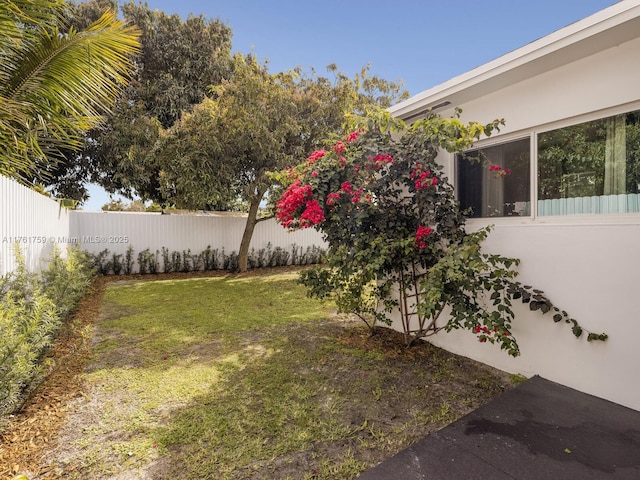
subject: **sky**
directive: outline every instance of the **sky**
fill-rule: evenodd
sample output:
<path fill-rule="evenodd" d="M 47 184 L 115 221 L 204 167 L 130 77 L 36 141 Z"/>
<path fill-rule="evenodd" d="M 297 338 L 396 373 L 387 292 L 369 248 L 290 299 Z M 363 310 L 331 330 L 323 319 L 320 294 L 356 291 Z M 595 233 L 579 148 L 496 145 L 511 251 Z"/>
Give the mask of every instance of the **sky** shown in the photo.
<path fill-rule="evenodd" d="M 365 66 L 370 64 L 370 73 L 392 81 L 402 80 L 406 89 L 414 95 L 475 68 L 614 4 L 615 0 L 373 0 L 366 1 L 328 0 L 147 0 L 149 7 L 186 18 L 189 14 L 200 15 L 213 19 L 218 18 L 233 29 L 232 52 L 253 53 L 261 61 L 267 61 L 271 74 L 299 66 L 307 70 L 313 67 L 319 74 L 325 74 L 327 65 L 335 63 L 340 71 L 351 77 Z M 110 198 L 99 188 L 90 188 L 91 198 L 83 205 L 83 210 L 99 210 Z"/>

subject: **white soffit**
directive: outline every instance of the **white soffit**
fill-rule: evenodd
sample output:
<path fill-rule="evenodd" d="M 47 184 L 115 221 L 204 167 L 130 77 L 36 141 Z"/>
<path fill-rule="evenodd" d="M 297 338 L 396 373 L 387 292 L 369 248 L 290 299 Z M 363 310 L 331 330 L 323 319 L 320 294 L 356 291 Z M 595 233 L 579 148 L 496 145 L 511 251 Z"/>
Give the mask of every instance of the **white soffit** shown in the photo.
<path fill-rule="evenodd" d="M 428 110 L 449 101 L 452 106 L 458 106 L 468 101 L 491 93 L 526 79 L 634 39 L 640 36 L 640 0 L 623 0 L 607 8 L 483 65 L 412 97 L 391 107 L 389 111 L 393 116 L 408 120 L 424 114 Z"/>

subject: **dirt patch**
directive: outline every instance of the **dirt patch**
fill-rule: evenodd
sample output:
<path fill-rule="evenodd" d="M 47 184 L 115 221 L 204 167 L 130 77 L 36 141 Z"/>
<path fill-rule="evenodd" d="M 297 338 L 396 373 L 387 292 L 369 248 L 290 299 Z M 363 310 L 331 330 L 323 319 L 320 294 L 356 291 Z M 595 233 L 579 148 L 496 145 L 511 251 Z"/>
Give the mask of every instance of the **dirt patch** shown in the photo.
<path fill-rule="evenodd" d="M 425 342 L 418 342 L 410 348 L 404 348 L 402 333 L 380 328 L 374 336 L 354 319 L 336 317 L 322 322 L 293 326 L 285 336 L 277 339 L 282 345 L 291 345 L 299 355 L 309 354 L 317 360 L 311 364 L 301 362 L 292 373 L 302 379 L 312 370 L 315 377 L 323 378 L 325 383 L 318 393 L 318 403 L 353 431 L 347 440 L 317 442 L 308 449 L 283 455 L 267 464 L 256 463 L 247 467 L 245 476 L 239 472 L 237 478 L 300 478 L 311 473 L 318 458 L 342 458 L 346 452 L 359 451 L 358 465 L 374 465 L 433 431 L 437 430 L 485 403 L 511 386 L 507 374 L 462 357 L 447 353 Z M 83 383 L 81 373 L 96 366 L 88 363 L 93 343 L 87 332 L 99 317 L 107 281 L 122 282 L 214 276 L 232 276 L 227 272 L 203 272 L 134 276 L 113 276 L 96 279 L 90 294 L 85 297 L 49 354 L 56 366 L 45 381 L 10 420 L 0 437 L 0 480 L 10 479 L 14 474 L 25 473 L 32 479 L 82 478 L 82 465 L 75 461 L 78 440 L 89 433 L 103 405 L 113 399 Z M 181 452 L 177 450 L 133 470 L 113 459 L 111 474 L 100 477 L 115 479 L 176 478 L 181 468 Z M 271 332 L 253 332 L 244 339 L 247 345 L 259 345 Z M 299 268 L 256 269 L 240 276 L 269 275 Z M 190 352 L 200 358 L 217 354 L 214 344 Z M 136 364 L 136 356 L 129 352 L 118 359 L 121 364 Z M 110 435 L 126 437 L 128 432 L 113 431 Z M 380 437 L 386 438 L 387 447 L 380 449 Z M 156 412 L 161 420 L 169 411 Z M 378 446 L 363 449 L 368 444 Z"/>

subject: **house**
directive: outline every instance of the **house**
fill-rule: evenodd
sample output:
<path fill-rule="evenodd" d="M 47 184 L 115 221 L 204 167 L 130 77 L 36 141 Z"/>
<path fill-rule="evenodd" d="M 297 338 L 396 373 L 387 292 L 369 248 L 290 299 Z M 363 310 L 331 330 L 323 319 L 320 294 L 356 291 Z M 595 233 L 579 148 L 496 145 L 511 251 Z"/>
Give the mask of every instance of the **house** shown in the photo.
<path fill-rule="evenodd" d="M 640 0 L 625 0 L 398 104 L 390 109 L 392 115 L 411 122 L 431 110 L 444 117 L 454 116 L 456 106 L 462 109 L 461 120 L 487 123 L 501 117 L 507 122 L 500 132 L 478 142 L 469 156 L 478 156 L 511 172 L 499 178 L 482 165 L 443 151 L 439 157 L 463 207 L 470 207 L 473 213 L 467 224 L 469 230 L 495 224 L 484 249 L 521 259 L 519 280 L 543 290 L 548 297 L 590 331 L 609 334 L 607 342 L 588 342 L 573 336 L 569 325 L 554 323 L 551 317 L 518 305 L 514 332 L 523 354 L 515 360 L 494 346 L 479 343 L 475 336 L 466 331 L 442 332 L 430 338 L 434 344 L 510 372 L 531 375 L 535 374 L 640 411 Z"/>

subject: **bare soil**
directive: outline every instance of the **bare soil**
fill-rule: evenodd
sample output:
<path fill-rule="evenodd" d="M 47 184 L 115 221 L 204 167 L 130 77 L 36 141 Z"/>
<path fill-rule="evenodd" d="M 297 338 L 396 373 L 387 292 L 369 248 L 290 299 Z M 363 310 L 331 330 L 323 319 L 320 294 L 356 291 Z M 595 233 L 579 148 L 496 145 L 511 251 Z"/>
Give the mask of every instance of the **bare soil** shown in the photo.
<path fill-rule="evenodd" d="M 332 384 L 328 391 L 350 391 L 354 397 L 340 409 L 342 421 L 357 427 L 375 419 L 377 431 L 390 435 L 402 431 L 404 445 L 394 445 L 392 449 L 369 449 L 360 460 L 369 465 L 375 465 L 391 455 L 393 449 L 403 448 L 482 405 L 512 386 L 507 374 L 466 358 L 447 353 L 425 342 L 416 342 L 410 349 L 404 346 L 402 335 L 389 329 L 379 329 L 373 337 L 359 322 L 337 317 L 313 324 L 310 332 L 309 323 L 291 328 L 291 340 L 304 350 L 320 349 L 322 342 L 338 340 L 344 346 L 382 354 L 385 361 L 363 362 L 355 356 L 342 355 L 314 365 L 313 369 L 321 369 Z M 97 397 L 92 389 L 82 381 L 82 374 L 90 365 L 92 341 L 87 334 L 87 327 L 99 321 L 105 289 L 108 282 L 120 282 L 143 278 L 150 280 L 204 276 L 200 273 L 101 277 L 95 281 L 90 293 L 83 298 L 74 315 L 49 353 L 56 364 L 46 379 L 27 400 L 20 411 L 11 417 L 0 432 L 0 480 L 8 480 L 20 473 L 26 473 L 30 480 L 76 478 L 73 444 L 91 424 L 96 410 L 110 398 Z M 345 442 L 330 442 L 314 445 L 314 451 L 295 452 L 280 459 L 270 467 L 269 478 L 301 478 L 308 473 L 308 465 L 319 452 L 325 457 L 355 447 L 375 431 L 363 427 L 357 435 Z M 178 478 L 179 466 L 171 464 L 173 457 L 169 455 L 140 470 L 104 477 L 118 480 Z M 380 392 L 392 390 L 398 394 L 377 397 L 375 391 L 353 389 L 354 373 L 361 376 L 372 375 L 380 380 Z M 253 270 L 243 275 L 272 274 L 287 268 Z M 422 410 L 424 422 L 411 422 L 408 417 L 415 417 L 416 409 Z M 207 272 L 208 275 L 231 275 L 225 272 Z M 127 432 L 112 432 L 124 436 Z"/>

